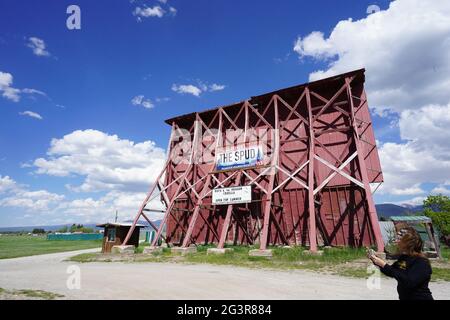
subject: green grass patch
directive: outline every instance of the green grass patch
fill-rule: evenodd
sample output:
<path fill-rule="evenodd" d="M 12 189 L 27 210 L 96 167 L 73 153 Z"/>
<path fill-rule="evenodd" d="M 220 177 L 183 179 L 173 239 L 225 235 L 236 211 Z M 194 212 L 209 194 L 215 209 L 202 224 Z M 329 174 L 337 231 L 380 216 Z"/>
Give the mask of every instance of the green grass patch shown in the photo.
<path fill-rule="evenodd" d="M 11 258 L 59 252 L 79 250 L 101 247 L 102 243 L 102 240 L 70 241 L 63 240 L 55 241 L 46 240 L 46 236 L 10 235 L 2 235 L 0 238 L 0 259 L 4 259 Z"/>
<path fill-rule="evenodd" d="M 61 298 L 65 296 L 63 295 L 62 295 L 54 293 L 41 290 L 37 290 L 24 289 L 22 290 L 18 290 L 13 293 L 18 294 L 26 296 L 26 297 L 37 298 L 48 300 L 52 300 L 56 298 Z"/>
<path fill-rule="evenodd" d="M 442 246 L 441 249 L 441 253 L 443 260 L 448 261 L 450 260 L 450 248 L 445 246 Z"/>
<path fill-rule="evenodd" d="M 450 268 L 445 268 L 433 267 L 432 276 L 431 280 L 433 281 L 437 281 L 441 280 L 446 281 L 450 281 Z"/>
<path fill-rule="evenodd" d="M 207 255 L 205 246 L 199 246 L 197 253 L 189 254 L 185 256 L 185 262 L 194 263 L 204 263 L 224 265 L 233 265 L 247 267 L 285 269 L 311 269 L 316 270 L 330 265 L 334 265 L 365 257 L 365 251 L 361 249 L 346 248 L 344 249 L 336 248 L 324 249 L 323 255 L 313 255 L 305 253 L 306 248 L 302 247 L 283 248 L 277 247 L 272 247 L 273 253 L 272 258 L 258 257 L 249 256 L 249 250 L 256 248 L 249 246 L 228 246 L 234 250 L 221 255 Z"/>
<path fill-rule="evenodd" d="M 98 254 L 96 253 L 83 253 L 69 258 L 68 261 L 78 262 L 80 263 L 93 262 L 97 260 Z"/>
<path fill-rule="evenodd" d="M 368 278 L 369 274 L 367 273 L 367 269 L 362 267 L 361 268 L 353 267 L 343 267 L 341 268 L 337 269 L 335 273 L 342 276 L 358 278 Z"/>
<path fill-rule="evenodd" d="M 367 278 L 369 275 L 366 270 L 366 268 L 348 267 L 348 268 L 344 266 L 343 267 L 338 269 L 335 273 L 339 275 L 350 277 L 361 278 Z M 446 268 L 433 267 L 431 281 L 450 281 L 450 269 Z M 385 275 L 381 274 L 381 276 L 387 278 Z"/>
<path fill-rule="evenodd" d="M 33 290 L 29 289 L 13 290 L 8 290 L 1 288 L 0 289 L 0 294 L 8 296 L 21 296 L 31 298 L 35 298 L 47 300 L 52 300 L 58 298 L 62 298 L 65 296 L 59 294 L 46 291 L 42 290 Z"/>

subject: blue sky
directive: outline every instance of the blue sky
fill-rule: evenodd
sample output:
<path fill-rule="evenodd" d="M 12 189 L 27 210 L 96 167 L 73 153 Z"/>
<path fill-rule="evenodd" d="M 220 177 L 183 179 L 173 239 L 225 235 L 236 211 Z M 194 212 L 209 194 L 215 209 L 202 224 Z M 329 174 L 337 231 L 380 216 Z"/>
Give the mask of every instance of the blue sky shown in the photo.
<path fill-rule="evenodd" d="M 76 158 L 67 144 L 74 143 L 71 138 L 88 139 L 91 133 L 114 144 L 126 140 L 137 144 L 152 140 L 155 144 L 144 148 L 148 154 L 161 154 L 167 146 L 169 128 L 163 121 L 176 115 L 239 101 L 250 96 L 309 81 L 316 70 L 330 70 L 334 60 L 337 69 L 347 54 L 322 43 L 340 46 L 328 38 L 339 22 L 351 18 L 353 22 L 367 19 L 367 6 L 375 4 L 388 13 L 390 1 L 242 1 L 203 0 L 181 1 L 54 1 L 9 0 L 0 2 L 0 71 L 4 76 L 3 93 L 12 88 L 17 89 L 19 98 L 0 96 L 0 175 L 5 186 L 0 202 L 0 226 L 65 222 L 72 220 L 97 221 L 86 209 L 88 203 L 93 203 L 103 210 L 103 217 L 109 217 L 113 208 L 129 205 L 111 203 L 113 195 L 127 196 L 127 201 L 138 199 L 147 188 L 140 189 L 144 182 L 117 187 L 106 175 L 73 169 L 63 173 L 53 173 L 49 167 L 66 155 Z M 392 104 L 386 99 L 375 97 L 380 106 L 373 115 L 376 138 L 387 147 L 407 149 L 408 134 L 401 134 L 402 123 L 408 123 L 404 111 L 420 112 L 426 104 L 411 107 Z M 399 202 L 421 197 L 437 187 L 447 191 L 448 178 L 411 181 L 416 188 L 416 194 L 405 186 L 394 187 L 376 195 L 376 202 Z M 67 30 L 66 25 L 66 7 L 76 3 L 81 9 L 81 30 Z M 136 8 L 154 8 L 160 6 L 162 17 L 136 15 Z M 191 85 L 201 89 L 201 95 L 175 92 L 180 85 Z M 48 155 L 52 139 L 59 139 L 64 146 Z M 323 32 L 319 42 L 308 36 L 315 31 Z M 36 165 L 36 159 L 45 159 L 47 166 Z M 368 77 L 378 72 L 376 68 L 368 69 Z M 441 106 L 448 102 L 444 96 L 443 101 L 432 101 Z M 70 188 L 83 185 L 87 187 L 82 191 Z M 381 89 L 375 83 L 371 85 L 378 94 Z M 31 209 L 39 200 L 40 211 Z M 368 49 L 365 54 L 369 56 L 373 53 Z M 41 195 L 29 192 L 44 191 Z M 65 201 L 63 208 L 56 205 Z M 389 153 L 384 159 L 393 159 Z M 211 90 L 214 85 L 221 90 Z M 370 104 L 372 93 L 368 90 Z M 82 203 L 81 209 L 75 206 Z M 387 13 L 385 19 L 391 19 Z"/>

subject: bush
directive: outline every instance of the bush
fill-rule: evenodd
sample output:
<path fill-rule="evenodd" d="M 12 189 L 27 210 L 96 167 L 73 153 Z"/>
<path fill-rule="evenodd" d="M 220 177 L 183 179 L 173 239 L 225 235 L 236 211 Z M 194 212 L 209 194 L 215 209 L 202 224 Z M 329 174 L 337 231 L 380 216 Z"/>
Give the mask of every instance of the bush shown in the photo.
<path fill-rule="evenodd" d="M 72 226 L 70 228 L 70 232 L 72 233 L 76 232 L 87 233 L 92 233 L 94 232 L 93 228 L 87 228 L 85 227 L 81 224 L 72 224 Z"/>

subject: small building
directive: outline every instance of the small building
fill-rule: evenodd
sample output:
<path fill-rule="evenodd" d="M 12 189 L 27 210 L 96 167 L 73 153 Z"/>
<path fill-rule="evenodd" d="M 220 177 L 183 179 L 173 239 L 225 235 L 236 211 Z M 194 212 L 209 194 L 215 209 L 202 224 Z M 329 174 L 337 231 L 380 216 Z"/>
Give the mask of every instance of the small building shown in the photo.
<path fill-rule="evenodd" d="M 402 229 L 407 226 L 411 226 L 415 228 L 421 237 L 424 242 L 424 247 L 425 253 L 430 257 L 442 257 L 441 255 L 438 237 L 435 232 L 433 226 L 432 221 L 429 217 L 425 216 L 391 216 L 390 218 L 394 225 L 397 236 L 398 239 L 401 234 Z"/>
<path fill-rule="evenodd" d="M 112 223 L 108 222 L 106 223 L 97 225 L 97 227 L 104 228 L 103 236 L 102 253 L 110 253 L 113 246 L 117 246 L 122 244 L 132 224 L 130 223 Z M 139 244 L 140 232 L 140 228 L 144 228 L 144 225 L 136 224 L 136 227 L 133 232 L 127 244 L 129 245 L 133 245 L 137 248 Z"/>

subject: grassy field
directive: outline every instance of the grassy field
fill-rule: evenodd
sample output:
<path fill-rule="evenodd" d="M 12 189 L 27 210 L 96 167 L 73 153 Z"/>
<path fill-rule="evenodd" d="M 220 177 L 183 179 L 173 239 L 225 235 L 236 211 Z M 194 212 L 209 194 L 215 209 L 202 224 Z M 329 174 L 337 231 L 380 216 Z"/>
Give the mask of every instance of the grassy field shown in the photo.
<path fill-rule="evenodd" d="M 0 235 L 0 259 L 12 258 L 26 256 L 60 252 L 77 250 L 101 247 L 101 240 L 83 241 L 50 241 L 46 240 L 46 236 L 42 236 L 14 235 Z"/>
<path fill-rule="evenodd" d="M 366 269 L 370 264 L 365 255 L 365 249 L 343 248 L 334 248 L 324 249 L 324 253 L 320 256 L 304 253 L 305 248 L 301 247 L 285 248 L 277 247 L 273 248 L 273 257 L 269 259 L 262 257 L 249 257 L 248 252 L 256 247 L 246 246 L 230 246 L 234 250 L 223 255 L 206 255 L 207 249 L 214 246 L 197 246 L 197 252 L 182 256 L 171 253 L 170 249 L 165 248 L 162 252 L 148 255 L 141 254 L 144 248 L 141 245 L 136 251 L 136 255 L 106 255 L 91 253 L 78 255 L 70 258 L 71 261 L 80 262 L 92 262 L 96 261 L 107 262 L 162 262 L 185 263 L 200 263 L 222 265 L 230 265 L 251 268 L 261 268 L 291 270 L 298 269 L 311 270 L 351 277 L 365 278 L 372 273 Z M 448 259 L 449 249 L 443 249 L 444 260 L 433 262 L 433 273 L 432 280 L 435 281 L 439 280 L 450 281 L 450 263 Z"/>

